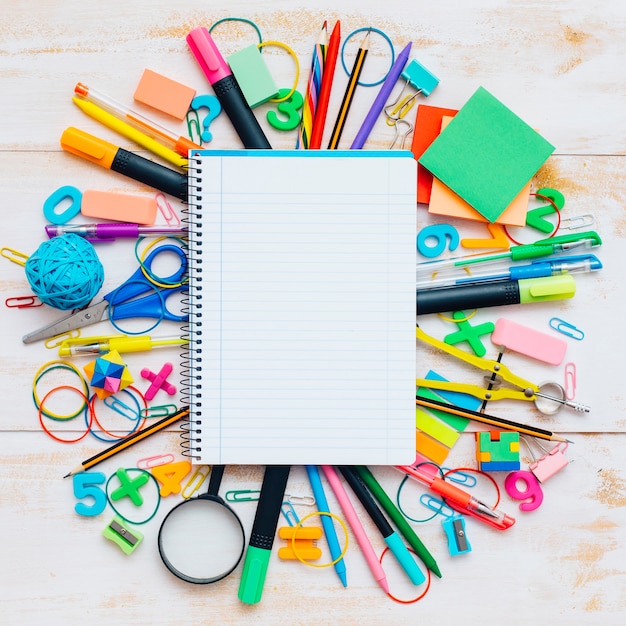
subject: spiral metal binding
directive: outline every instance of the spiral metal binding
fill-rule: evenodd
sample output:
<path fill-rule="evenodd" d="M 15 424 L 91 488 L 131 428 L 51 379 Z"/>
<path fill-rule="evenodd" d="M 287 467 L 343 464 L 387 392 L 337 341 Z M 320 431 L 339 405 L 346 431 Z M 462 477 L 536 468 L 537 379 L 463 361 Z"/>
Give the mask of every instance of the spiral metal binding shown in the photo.
<path fill-rule="evenodd" d="M 198 284 L 202 280 L 201 254 L 202 225 L 200 211 L 202 200 L 202 162 L 200 156 L 191 156 L 189 160 L 188 177 L 188 202 L 186 207 L 182 209 L 183 217 L 181 221 L 188 226 L 189 288 L 182 300 L 184 311 L 189 317 L 189 322 L 181 328 L 182 336 L 188 340 L 181 355 L 181 402 L 190 407 L 189 419 L 181 424 L 181 442 L 182 454 L 196 461 L 200 461 L 201 443 L 201 409 L 202 403 L 201 392 L 202 352 L 201 304 L 194 295 L 199 291 Z"/>

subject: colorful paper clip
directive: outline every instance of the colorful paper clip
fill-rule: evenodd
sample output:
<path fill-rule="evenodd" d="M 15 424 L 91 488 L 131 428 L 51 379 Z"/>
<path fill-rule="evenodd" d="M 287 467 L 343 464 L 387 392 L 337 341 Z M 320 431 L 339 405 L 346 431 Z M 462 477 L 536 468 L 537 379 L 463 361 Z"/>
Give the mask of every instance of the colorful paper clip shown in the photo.
<path fill-rule="evenodd" d="M 288 501 L 283 501 L 281 508 L 281 512 L 290 526 L 295 526 L 299 524 L 300 520 L 295 509 L 292 504 Z"/>
<path fill-rule="evenodd" d="M 112 395 L 103 399 L 103 403 L 108 407 L 120 415 L 130 420 L 136 421 L 140 419 L 140 415 L 139 412 Z"/>
<path fill-rule="evenodd" d="M 549 320 L 550 327 L 567 336 L 577 340 L 582 340 L 584 337 L 584 332 L 579 329 L 575 326 L 557 317 L 554 317 Z"/>
<path fill-rule="evenodd" d="M 210 473 L 210 467 L 205 465 L 197 468 L 183 488 L 181 494 L 184 499 L 189 499 L 200 487 Z"/>
<path fill-rule="evenodd" d="M 564 387 L 567 400 L 573 400 L 575 396 L 576 386 L 576 367 L 573 362 L 569 362 L 565 365 L 564 374 Z"/>
<path fill-rule="evenodd" d="M 559 227 L 560 229 L 571 230 L 588 227 L 594 224 L 594 219 L 593 215 L 589 214 L 583 214 L 583 215 L 566 218 L 562 219 Z"/>
<path fill-rule="evenodd" d="M 445 517 L 442 521 L 442 526 L 447 537 L 448 541 L 448 548 L 451 556 L 457 556 L 471 551 L 472 549 L 466 534 L 465 520 L 464 516 L 456 512 L 442 501 L 431 495 L 424 493 L 420 498 L 420 502 L 428 508 Z"/>
<path fill-rule="evenodd" d="M 233 490 L 226 492 L 225 496 L 225 500 L 229 502 L 255 501 L 259 500 L 260 492 L 259 490 L 244 489 L 242 490 Z"/>
<path fill-rule="evenodd" d="M 140 418 L 161 418 L 168 417 L 173 414 L 177 412 L 178 408 L 175 404 L 168 404 L 164 405 L 157 405 L 150 407 L 140 409 Z"/>
<path fill-rule="evenodd" d="M 0 255 L 9 260 L 21 266 L 25 266 L 27 261 L 29 257 L 23 253 L 20 252 L 8 247 L 2 247 L 0 250 Z"/>
<path fill-rule="evenodd" d="M 160 454 L 142 458 L 137 461 L 137 468 L 147 470 L 157 466 L 164 465 L 175 462 L 175 458 L 173 454 L 170 453 L 166 454 Z"/>
<path fill-rule="evenodd" d="M 181 222 L 179 217 L 164 194 L 160 192 L 155 197 L 158 211 L 161 213 L 167 225 L 172 226 L 179 226 Z"/>
<path fill-rule="evenodd" d="M 49 349 L 55 348 L 61 346 L 65 342 L 80 337 L 80 329 L 75 329 L 51 337 L 45 341 L 45 347 Z M 65 354 L 60 354 L 60 356 L 65 356 Z"/>
<path fill-rule="evenodd" d="M 43 302 L 36 296 L 32 295 L 30 296 L 26 296 L 10 297 L 5 300 L 5 305 L 9 308 L 19 308 L 17 309 L 39 307 L 43 305 Z"/>

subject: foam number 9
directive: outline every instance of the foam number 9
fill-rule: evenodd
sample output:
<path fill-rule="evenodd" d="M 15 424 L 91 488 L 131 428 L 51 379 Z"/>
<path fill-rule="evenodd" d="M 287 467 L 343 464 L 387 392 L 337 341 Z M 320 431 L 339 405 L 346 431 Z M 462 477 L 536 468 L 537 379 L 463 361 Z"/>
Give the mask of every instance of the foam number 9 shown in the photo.
<path fill-rule="evenodd" d="M 76 498 L 81 499 L 89 497 L 93 498 L 93 502 L 89 504 L 82 502 L 75 503 L 75 510 L 79 515 L 88 516 L 95 516 L 100 514 L 105 509 L 107 502 L 106 494 L 102 488 L 95 486 L 104 483 L 106 479 L 104 474 L 100 472 L 82 472 L 73 475 L 73 484 L 74 494 Z"/>
<path fill-rule="evenodd" d="M 424 256 L 428 258 L 433 258 L 441 255 L 445 250 L 449 240 L 449 249 L 452 251 L 458 247 L 460 239 L 458 231 L 452 226 L 448 224 L 437 224 L 427 226 L 419 231 L 417 238 L 417 250 Z"/>
<path fill-rule="evenodd" d="M 527 500 L 519 505 L 520 510 L 525 511 L 532 511 L 538 508 L 541 504 L 543 500 L 543 493 L 539 482 L 535 476 L 530 472 L 526 471 L 513 471 L 505 478 L 505 488 L 509 496 L 516 500 Z M 518 487 L 518 482 L 522 482 L 525 490 L 521 491 Z"/>
<path fill-rule="evenodd" d="M 287 120 L 280 119 L 275 111 L 271 110 L 267 112 L 267 120 L 275 129 L 287 131 L 295 129 L 300 123 L 301 119 L 298 110 L 302 108 L 304 101 L 302 94 L 296 90 L 290 97 L 283 101 L 278 103 L 276 107 L 278 111 L 287 116 Z M 283 98 L 292 91 L 289 89 L 279 89 L 277 96 L 277 100 Z"/>

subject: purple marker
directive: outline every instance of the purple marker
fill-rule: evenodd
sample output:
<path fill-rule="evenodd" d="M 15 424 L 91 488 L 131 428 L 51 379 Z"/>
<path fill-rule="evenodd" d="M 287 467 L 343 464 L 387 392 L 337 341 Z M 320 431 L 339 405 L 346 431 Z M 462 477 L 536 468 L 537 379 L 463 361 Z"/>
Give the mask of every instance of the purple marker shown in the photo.
<path fill-rule="evenodd" d="M 135 239 L 141 236 L 150 235 L 165 235 L 176 236 L 186 234 L 186 229 L 180 227 L 162 226 L 145 226 L 132 223 L 103 223 L 99 224 L 81 224 L 47 225 L 44 227 L 49 238 L 68 233 L 76 234 L 93 243 L 102 242 L 109 242 L 113 241 L 117 238 L 128 238 Z"/>
<path fill-rule="evenodd" d="M 350 148 L 351 149 L 361 149 L 364 145 L 378 117 L 381 113 L 390 95 L 408 60 L 412 44 L 410 41 L 398 56 L 381 87 L 381 88 L 363 122 Z"/>

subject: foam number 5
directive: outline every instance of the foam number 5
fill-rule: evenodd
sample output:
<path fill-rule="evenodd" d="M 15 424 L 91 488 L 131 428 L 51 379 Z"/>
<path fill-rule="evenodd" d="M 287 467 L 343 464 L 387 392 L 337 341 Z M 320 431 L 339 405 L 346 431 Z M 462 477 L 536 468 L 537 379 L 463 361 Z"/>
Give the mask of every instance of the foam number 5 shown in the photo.
<path fill-rule="evenodd" d="M 458 232 L 454 227 L 448 224 L 437 224 L 427 226 L 419 231 L 417 238 L 417 250 L 424 256 L 428 258 L 433 258 L 441 255 L 445 250 L 449 239 L 449 249 L 452 251 L 458 247 L 460 239 Z"/>
<path fill-rule="evenodd" d="M 107 503 L 107 499 L 105 491 L 96 485 L 103 484 L 106 479 L 104 474 L 100 472 L 82 472 L 73 475 L 73 488 L 75 497 L 81 499 L 89 497 L 93 498 L 93 502 L 89 504 L 82 502 L 75 503 L 75 510 L 79 515 L 88 516 L 95 516 L 100 514 L 105 508 Z"/>
<path fill-rule="evenodd" d="M 295 129 L 300 124 L 301 118 L 298 110 L 303 107 L 304 101 L 302 94 L 296 90 L 289 98 L 282 102 L 279 102 L 276 107 L 279 112 L 287 116 L 287 119 L 280 119 L 276 112 L 272 110 L 268 111 L 267 116 L 268 121 L 275 129 L 287 131 Z M 277 99 L 283 98 L 292 90 L 288 89 L 280 89 L 277 95 Z"/>
<path fill-rule="evenodd" d="M 513 471 L 505 478 L 505 488 L 509 496 L 516 500 L 523 500 L 530 499 L 526 502 L 522 502 L 519 506 L 520 510 L 525 511 L 532 511 L 538 508 L 541 504 L 543 500 L 543 493 L 538 480 L 531 472 L 525 471 Z M 520 481 L 524 484 L 524 491 L 520 491 L 517 486 Z"/>

